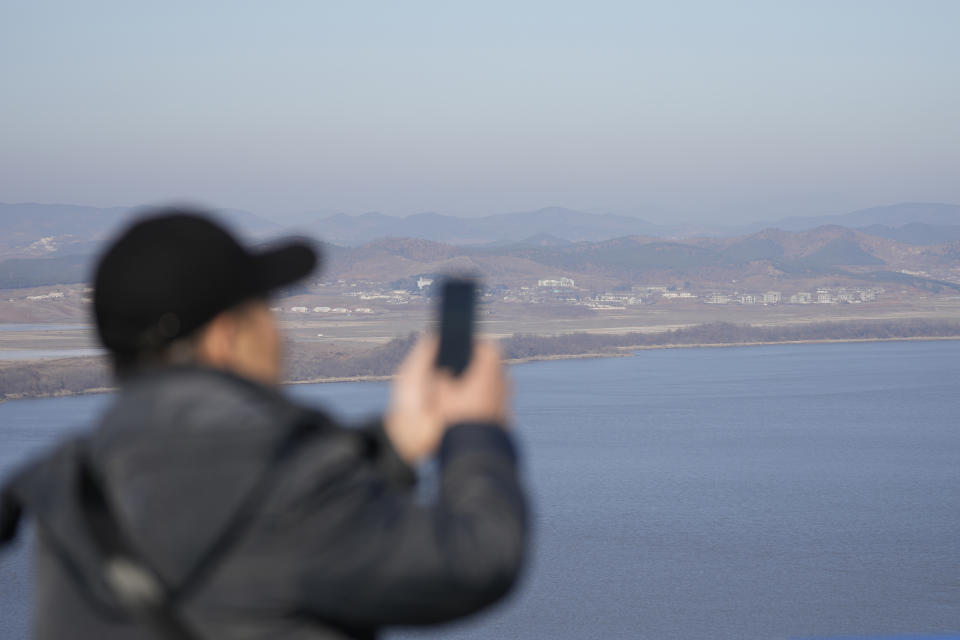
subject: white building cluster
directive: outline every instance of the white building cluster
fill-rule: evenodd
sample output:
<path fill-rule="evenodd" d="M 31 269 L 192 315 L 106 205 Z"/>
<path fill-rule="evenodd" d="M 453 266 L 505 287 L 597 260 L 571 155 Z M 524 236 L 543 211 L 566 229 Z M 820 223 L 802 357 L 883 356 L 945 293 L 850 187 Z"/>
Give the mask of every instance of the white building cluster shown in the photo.
<path fill-rule="evenodd" d="M 738 290 L 719 290 L 708 293 L 693 293 L 677 285 L 647 284 L 635 284 L 601 292 L 578 288 L 572 278 L 558 276 L 528 281 L 526 285 L 513 285 L 495 284 L 481 292 L 483 302 L 501 302 L 510 304 L 551 305 L 574 305 L 585 306 L 595 311 L 624 310 L 646 304 L 690 304 L 773 306 L 788 304 L 793 305 L 816 304 L 857 304 L 875 300 L 885 290 L 878 287 L 823 287 L 811 291 L 785 292 L 770 290 L 762 292 Z M 278 308 L 274 311 L 292 314 L 321 314 L 326 316 L 341 314 L 373 314 L 384 308 L 425 302 L 434 278 L 420 275 L 406 282 L 417 284 L 404 289 L 393 289 L 399 284 L 368 281 L 326 283 L 322 286 L 338 287 L 341 300 L 325 300 L 327 305 L 311 306 L 301 303 L 296 306 Z M 30 299 L 58 297 L 54 293 Z M 367 304 L 376 303 L 376 307 L 360 306 L 363 300 Z M 356 303 L 345 301 L 347 297 L 355 299 Z"/>
<path fill-rule="evenodd" d="M 64 298 L 64 293 L 60 291 L 55 291 L 45 294 L 27 296 L 25 300 L 32 301 L 40 301 L 49 300 L 60 299 Z"/>
<path fill-rule="evenodd" d="M 322 306 L 316 306 L 311 308 L 307 306 L 292 306 L 288 308 L 289 313 L 306 314 L 310 313 L 325 314 L 351 314 L 355 313 L 364 314 L 370 314 L 374 313 L 374 309 L 367 307 L 358 307 L 354 308 Z M 284 310 L 280 307 L 274 307 L 270 310 L 277 312 L 281 312 Z"/>
<path fill-rule="evenodd" d="M 545 288 L 575 288 L 574 279 L 563 277 L 556 279 L 544 279 L 538 280 L 538 287 Z"/>

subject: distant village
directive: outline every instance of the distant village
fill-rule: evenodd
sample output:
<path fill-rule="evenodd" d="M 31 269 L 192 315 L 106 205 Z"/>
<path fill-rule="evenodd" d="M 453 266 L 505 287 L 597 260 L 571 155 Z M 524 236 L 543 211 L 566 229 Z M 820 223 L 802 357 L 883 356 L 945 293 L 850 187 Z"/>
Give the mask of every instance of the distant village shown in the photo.
<path fill-rule="evenodd" d="M 650 284 L 637 284 L 608 291 L 596 292 L 577 287 L 576 280 L 566 277 L 533 280 L 528 285 L 510 286 L 500 284 L 485 287 L 482 293 L 483 303 L 574 305 L 588 308 L 599 312 L 621 310 L 646 304 L 683 303 L 718 305 L 755 305 L 759 307 L 775 305 L 840 304 L 858 304 L 874 302 L 886 292 L 883 287 L 826 287 L 808 291 L 785 292 L 772 290 L 763 292 L 719 291 L 698 294 L 673 286 Z M 413 282 L 415 286 L 399 287 L 371 281 L 349 282 L 342 280 L 326 283 L 316 283 L 319 288 L 340 289 L 344 299 L 352 298 L 363 304 L 322 305 L 314 306 L 303 304 L 273 308 L 277 312 L 304 314 L 374 314 L 380 305 L 403 305 L 421 303 L 434 294 L 435 277 L 418 276 Z"/>
<path fill-rule="evenodd" d="M 718 305 L 738 304 L 743 305 L 812 304 L 832 304 L 843 303 L 856 304 L 874 301 L 886 291 L 880 287 L 846 288 L 819 288 L 814 291 L 805 291 L 786 294 L 780 291 L 750 292 L 713 292 L 699 295 L 678 287 L 648 284 L 631 285 L 628 291 L 616 290 L 593 295 L 578 295 L 574 279 L 566 278 L 538 280 L 536 287 L 522 287 L 517 291 L 507 291 L 503 298 L 503 302 L 525 302 L 529 303 L 562 302 L 581 305 L 598 310 L 620 310 L 631 306 L 661 302 L 691 302 Z"/>
<path fill-rule="evenodd" d="M 538 280 L 512 287 L 501 284 L 484 287 L 481 300 L 485 303 L 571 305 L 585 307 L 599 312 L 621 310 L 642 305 L 667 304 L 749 305 L 754 306 L 828 304 L 859 304 L 873 302 L 887 292 L 881 287 L 826 287 L 808 291 L 787 292 L 772 290 L 757 292 L 731 290 L 694 293 L 679 287 L 655 284 L 636 284 L 607 291 L 597 292 L 578 287 L 574 279 L 565 276 Z M 407 282 L 382 283 L 368 280 L 356 282 L 341 280 L 315 283 L 312 291 L 288 298 L 293 300 L 321 297 L 338 300 L 340 304 L 295 304 L 274 306 L 271 310 L 277 313 L 339 315 L 359 315 L 376 314 L 379 308 L 426 302 L 435 292 L 436 277 L 418 276 Z M 66 295 L 61 289 L 23 296 L 18 300 L 26 302 L 62 301 Z M 92 289 L 84 287 L 80 301 L 88 305 L 91 301 Z"/>

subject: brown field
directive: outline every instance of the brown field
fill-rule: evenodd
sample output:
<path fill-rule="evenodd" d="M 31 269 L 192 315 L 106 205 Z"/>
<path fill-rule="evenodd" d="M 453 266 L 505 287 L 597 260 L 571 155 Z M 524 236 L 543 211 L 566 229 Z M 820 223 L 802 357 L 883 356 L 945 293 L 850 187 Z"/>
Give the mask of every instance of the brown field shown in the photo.
<path fill-rule="evenodd" d="M 656 332 L 714 322 L 727 322 L 760 326 L 779 326 L 834 321 L 922 319 L 960 320 L 960 296 L 915 296 L 908 298 L 886 300 L 860 304 L 756 305 L 711 305 L 693 302 L 648 304 L 621 310 L 595 311 L 570 304 L 511 304 L 499 302 L 483 305 L 478 318 L 480 332 L 498 339 L 518 333 L 554 335 L 582 332 L 605 334 L 636 332 Z M 374 313 L 344 315 L 279 312 L 280 326 L 290 342 L 349 350 L 385 344 L 395 337 L 425 330 L 434 320 L 434 308 L 421 302 L 404 305 L 384 305 L 374 308 Z M 98 346 L 95 334 L 89 324 L 89 305 L 60 301 L 29 304 L 29 313 L 23 311 L 28 305 L 22 302 L 10 303 L 6 296 L 11 291 L 0 291 L 0 323 L 32 323 L 45 322 L 81 324 L 87 327 L 36 331 L 0 331 L 0 351 L 66 349 L 88 349 Z M 329 298 L 305 300 L 306 296 L 276 302 L 286 310 L 294 304 L 337 304 L 343 300 Z M 49 305 L 54 312 L 46 321 L 38 311 Z M 22 290 L 15 290 L 19 297 L 26 295 Z"/>

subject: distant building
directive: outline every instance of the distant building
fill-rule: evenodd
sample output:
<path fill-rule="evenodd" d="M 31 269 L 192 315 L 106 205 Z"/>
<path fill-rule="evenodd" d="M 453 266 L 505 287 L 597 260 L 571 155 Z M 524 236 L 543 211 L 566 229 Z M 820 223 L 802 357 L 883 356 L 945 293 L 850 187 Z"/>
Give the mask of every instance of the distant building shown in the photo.
<path fill-rule="evenodd" d="M 776 304 L 780 303 L 781 299 L 781 292 L 777 291 L 769 291 L 765 293 L 764 292 L 762 300 L 764 304 Z"/>
<path fill-rule="evenodd" d="M 317 313 L 325 313 L 330 312 L 331 308 L 332 307 L 326 306 L 317 306 L 313 308 L 313 311 Z"/>
<path fill-rule="evenodd" d="M 728 295 L 717 293 L 713 293 L 704 301 L 708 304 L 727 304 L 730 302 L 730 298 Z"/>
<path fill-rule="evenodd" d="M 303 306 L 295 306 L 290 308 L 290 311 L 296 313 L 306 313 L 310 310 L 307 307 Z"/>
<path fill-rule="evenodd" d="M 547 288 L 573 288 L 575 285 L 574 280 L 566 277 L 562 277 L 558 279 L 544 279 L 538 280 L 538 287 Z"/>
<path fill-rule="evenodd" d="M 746 305 L 751 305 L 756 304 L 756 296 L 748 294 L 741 295 L 739 300 L 741 304 Z"/>
<path fill-rule="evenodd" d="M 650 294 L 663 294 L 667 292 L 668 288 L 667 286 L 653 285 L 633 285 L 631 288 L 632 291 Z"/>
<path fill-rule="evenodd" d="M 30 296 L 27 296 L 26 300 L 33 301 L 39 301 L 51 299 L 59 299 L 64 298 L 64 293 L 59 291 L 55 291 L 46 294 Z"/>
<path fill-rule="evenodd" d="M 417 283 L 418 290 L 422 290 L 432 285 L 434 281 L 432 278 L 421 277 L 418 278 Z"/>
<path fill-rule="evenodd" d="M 593 309 L 598 311 L 621 310 L 625 310 L 626 306 L 612 305 L 600 303 L 588 303 L 587 306 Z"/>
<path fill-rule="evenodd" d="M 817 294 L 816 303 L 821 304 L 830 304 L 834 303 L 834 299 L 829 291 L 825 289 L 818 289 Z"/>
<path fill-rule="evenodd" d="M 800 292 L 793 294 L 789 299 L 790 304 L 810 304 L 813 299 L 812 294 L 808 292 Z"/>
<path fill-rule="evenodd" d="M 637 305 L 642 304 L 642 298 L 639 296 L 629 294 L 615 293 L 606 293 L 599 296 L 599 301 L 605 303 L 617 303 L 631 305 Z"/>

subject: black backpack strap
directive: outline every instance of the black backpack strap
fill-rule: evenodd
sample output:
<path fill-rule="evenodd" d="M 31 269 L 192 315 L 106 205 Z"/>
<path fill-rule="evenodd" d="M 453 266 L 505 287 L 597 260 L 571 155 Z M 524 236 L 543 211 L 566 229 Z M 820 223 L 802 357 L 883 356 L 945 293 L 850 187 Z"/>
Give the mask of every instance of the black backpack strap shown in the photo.
<path fill-rule="evenodd" d="M 108 501 L 101 482 L 87 456 L 83 455 L 79 462 L 77 488 L 87 531 L 101 559 L 101 578 L 122 607 L 135 619 L 156 631 L 160 638 L 183 640 L 198 640 L 199 636 L 195 635 L 181 618 L 173 604 L 169 588 L 157 573 L 144 563 L 127 539 Z"/>
<path fill-rule="evenodd" d="M 248 527 L 258 515 L 263 505 L 273 488 L 285 462 L 297 452 L 303 444 L 329 428 L 332 424 L 324 414 L 314 410 L 296 409 L 294 415 L 289 419 L 286 436 L 279 442 L 261 473 L 258 481 L 254 484 L 219 534 L 207 548 L 181 582 L 173 590 L 172 594 L 175 599 L 183 599 L 207 578 L 246 531 Z"/>
<path fill-rule="evenodd" d="M 36 475 L 45 475 L 51 471 L 45 467 L 46 457 L 25 465 L 20 471 L 9 477 L 0 491 L 0 549 L 13 543 L 16 538 L 22 519 L 31 508 L 30 492 L 23 488 L 37 482 Z M 48 551 L 60 564 L 67 577 L 73 582 L 79 594 L 93 610 L 107 619 L 114 621 L 123 621 L 126 617 L 115 607 L 108 604 L 97 596 L 98 589 L 90 580 L 88 574 L 59 538 L 54 535 L 43 518 L 36 517 L 37 530 L 43 535 Z M 70 468 L 75 469 L 77 461 L 76 453 L 79 440 L 73 440 L 61 448 L 61 453 L 70 457 Z M 70 478 L 74 477 L 77 473 L 71 473 Z"/>
<path fill-rule="evenodd" d="M 101 563 L 101 578 L 122 607 L 135 620 L 154 630 L 159 637 L 171 640 L 200 640 L 198 636 L 183 619 L 179 612 L 179 604 L 211 574 L 255 519 L 278 478 L 284 462 L 290 458 L 304 442 L 323 431 L 330 423 L 326 417 L 314 411 L 299 410 L 290 422 L 285 435 L 272 453 L 259 477 L 218 535 L 178 585 L 168 585 L 137 551 L 125 533 L 121 520 L 112 508 L 102 482 L 86 449 L 81 453 L 78 468 L 77 489 L 87 531 L 97 550 Z"/>
<path fill-rule="evenodd" d="M 23 513 L 23 507 L 20 501 L 12 489 L 8 487 L 4 487 L 0 493 L 0 548 L 7 545 L 15 538 L 19 523 Z"/>

